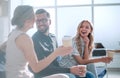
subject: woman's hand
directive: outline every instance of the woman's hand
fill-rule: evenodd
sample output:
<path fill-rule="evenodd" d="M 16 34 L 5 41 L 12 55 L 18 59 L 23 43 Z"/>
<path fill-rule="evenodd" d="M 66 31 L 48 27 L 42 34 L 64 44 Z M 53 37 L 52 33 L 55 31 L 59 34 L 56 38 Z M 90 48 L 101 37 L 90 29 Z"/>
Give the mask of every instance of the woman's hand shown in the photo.
<path fill-rule="evenodd" d="M 84 37 L 83 39 L 86 47 L 88 47 L 89 43 L 89 41 L 90 41 L 88 37 Z"/>
<path fill-rule="evenodd" d="M 105 63 L 109 63 L 114 59 L 112 57 L 103 57 L 102 56 L 101 61 Z"/>

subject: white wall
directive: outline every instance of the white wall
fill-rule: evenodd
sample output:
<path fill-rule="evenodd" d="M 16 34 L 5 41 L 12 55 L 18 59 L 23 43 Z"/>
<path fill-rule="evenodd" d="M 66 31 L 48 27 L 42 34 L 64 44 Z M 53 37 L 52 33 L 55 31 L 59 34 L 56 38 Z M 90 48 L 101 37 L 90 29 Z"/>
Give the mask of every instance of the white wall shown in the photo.
<path fill-rule="evenodd" d="M 92 17 L 91 14 L 91 7 L 87 6 L 89 7 L 70 7 L 62 8 L 58 8 L 58 16 L 57 14 L 58 18 L 57 16 L 58 22 L 57 26 L 58 30 L 57 28 L 58 32 L 57 30 L 58 36 L 57 34 L 58 40 L 59 45 L 63 44 L 62 43 L 62 38 L 64 35 L 68 35 L 74 37 L 75 36 L 78 24 L 84 19 L 90 20 L 90 22 Z"/>
<path fill-rule="evenodd" d="M 120 21 L 120 17 L 119 13 L 120 15 L 120 10 L 118 10 L 120 7 L 120 6 L 98 6 L 100 7 L 95 7 L 95 11 L 94 15 L 95 13 L 94 18 L 95 18 L 94 21 L 95 19 L 94 26 L 94 32 L 95 30 L 94 34 L 95 38 L 95 42 L 102 42 L 104 46 L 108 49 L 120 49 L 120 24 L 119 19 Z"/>
<path fill-rule="evenodd" d="M 8 25 L 9 27 L 9 25 L 8 21 L 9 23 L 8 19 L 9 21 L 8 17 L 0 17 L 0 43 L 4 42 L 6 40 L 8 33 L 9 29 Z"/>
<path fill-rule="evenodd" d="M 8 7 L 9 3 L 8 5 L 9 2 L 5 0 L 1 0 L 0 3 L 0 44 L 4 42 L 7 38 L 9 31 L 9 12 L 8 9 L 9 11 Z"/>
<path fill-rule="evenodd" d="M 11 19 L 13 16 L 14 11 L 17 6 L 22 4 L 22 0 L 10 0 L 10 23 L 11 21 Z M 8 32 L 11 32 L 14 27 L 11 26 L 11 23 L 10 24 L 11 28 L 10 26 L 10 31 Z"/>
<path fill-rule="evenodd" d="M 10 24 L 10 20 L 13 14 L 13 12 L 16 6 L 22 4 L 22 1 L 20 0 L 2 0 L 5 2 L 2 2 L 2 6 L 0 8 L 1 8 L 1 12 L 0 15 L 1 13 L 0 18 L 0 44 L 6 40 L 7 40 L 8 35 L 10 31 L 10 27 L 11 29 L 13 28 L 9 26 L 12 26 Z M 6 14 L 6 12 L 7 12 L 7 13 Z"/>
<path fill-rule="evenodd" d="M 119 23 L 120 17 L 120 10 L 118 10 L 120 7 L 120 6 L 95 6 L 94 9 L 94 13 L 93 11 L 94 17 L 93 16 L 94 20 L 94 38 L 95 42 L 101 42 L 106 48 L 107 49 L 120 49 L 120 21 Z M 57 16 L 58 22 L 57 26 L 58 30 L 57 28 L 58 36 L 57 34 L 58 38 L 58 39 L 59 42 L 58 42 L 61 46 L 61 40 L 64 35 L 66 35 L 75 36 L 76 32 L 76 29 L 79 23 L 80 22 L 84 19 L 87 19 L 91 21 L 92 20 L 91 7 L 87 6 L 89 7 L 72 7 L 58 8 L 58 18 Z"/>

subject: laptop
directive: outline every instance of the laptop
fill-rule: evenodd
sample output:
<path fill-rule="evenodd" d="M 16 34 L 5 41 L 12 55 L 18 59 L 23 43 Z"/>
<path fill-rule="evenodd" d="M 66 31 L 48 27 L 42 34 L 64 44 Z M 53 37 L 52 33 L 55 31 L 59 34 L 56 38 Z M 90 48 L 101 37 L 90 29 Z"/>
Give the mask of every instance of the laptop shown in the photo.
<path fill-rule="evenodd" d="M 104 48 L 97 48 L 93 49 L 92 55 L 93 57 L 100 56 L 106 56 L 106 49 Z"/>

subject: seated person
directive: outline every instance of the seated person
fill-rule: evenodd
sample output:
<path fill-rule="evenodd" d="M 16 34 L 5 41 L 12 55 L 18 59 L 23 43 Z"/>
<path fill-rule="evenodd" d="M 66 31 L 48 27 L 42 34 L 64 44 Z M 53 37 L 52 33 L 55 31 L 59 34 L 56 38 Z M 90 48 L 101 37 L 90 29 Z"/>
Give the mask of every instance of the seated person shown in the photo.
<path fill-rule="evenodd" d="M 110 63 L 110 61 L 113 59 L 109 57 L 103 57 L 94 59 L 90 59 L 91 54 L 93 46 L 93 34 L 92 36 L 93 29 L 92 24 L 87 20 L 83 20 L 78 26 L 76 35 L 72 40 L 73 51 L 70 55 L 64 56 L 60 62 L 59 61 L 60 65 L 60 66 L 65 67 L 70 67 L 74 65 L 78 65 L 80 64 L 87 65 L 88 71 L 90 71 L 95 74 L 96 77 L 94 78 L 98 78 L 98 75 L 97 75 L 95 67 L 93 63 L 101 62 Z"/>
<path fill-rule="evenodd" d="M 38 60 L 35 52 L 33 43 L 32 39 L 25 33 L 30 29 L 33 28 L 34 23 L 35 19 L 34 15 L 34 11 L 32 7 L 33 6 L 25 5 L 20 5 L 15 8 L 15 9 L 12 20 L 12 25 L 17 27 L 13 30 L 9 36 L 7 41 L 6 54 L 6 66 L 5 64 L 6 70 L 6 78 L 32 78 L 27 69 L 27 66 L 28 64 L 35 73 L 40 72 L 49 66 L 59 55 L 63 56 L 68 54 L 71 53 L 72 49 L 72 47 L 65 47 L 61 46 L 55 49 L 54 52 L 44 58 L 40 60 Z M 66 74 L 58 73 L 57 74 L 53 74 L 45 76 L 43 77 L 46 78 L 69 78 Z M 0 77 L 1 78 L 1 75 Z"/>
<path fill-rule="evenodd" d="M 36 26 L 37 30 L 33 36 L 32 37 L 34 45 L 35 51 L 39 60 L 43 59 L 48 56 L 58 47 L 56 38 L 53 34 L 49 33 L 49 30 L 51 22 L 50 15 L 46 10 L 42 9 L 38 9 L 36 12 Z M 80 73 L 80 72 L 81 68 L 78 69 L 78 66 L 74 66 L 67 68 L 69 67 L 65 68 L 67 67 L 60 67 L 58 62 L 58 58 L 56 59 L 52 62 L 51 63 L 49 66 L 40 72 L 36 73 L 33 72 L 35 78 L 40 78 L 44 76 L 58 73 L 62 73 L 67 74 L 70 78 L 74 78 L 69 74 L 72 74 L 79 78 L 81 78 L 78 76 L 82 74 L 81 73 L 84 73 L 84 71 Z M 88 72 L 87 73 L 87 78 L 94 78 L 94 75 L 92 73 Z"/>

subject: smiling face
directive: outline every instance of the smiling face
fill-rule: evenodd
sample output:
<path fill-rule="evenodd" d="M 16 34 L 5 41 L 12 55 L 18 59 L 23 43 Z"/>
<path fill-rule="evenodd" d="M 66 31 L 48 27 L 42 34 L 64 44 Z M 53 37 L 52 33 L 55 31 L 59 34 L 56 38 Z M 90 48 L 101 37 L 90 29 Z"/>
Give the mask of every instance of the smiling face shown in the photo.
<path fill-rule="evenodd" d="M 42 33 L 46 33 L 49 29 L 49 24 L 50 26 L 51 22 L 50 18 L 48 18 L 46 13 L 41 13 L 43 14 L 36 14 L 36 21 L 37 29 L 41 31 Z"/>
<path fill-rule="evenodd" d="M 88 37 L 89 34 L 92 33 L 92 28 L 91 24 L 87 21 L 83 21 L 79 26 L 79 27 L 78 31 L 80 35 L 82 38 L 87 37 Z"/>

